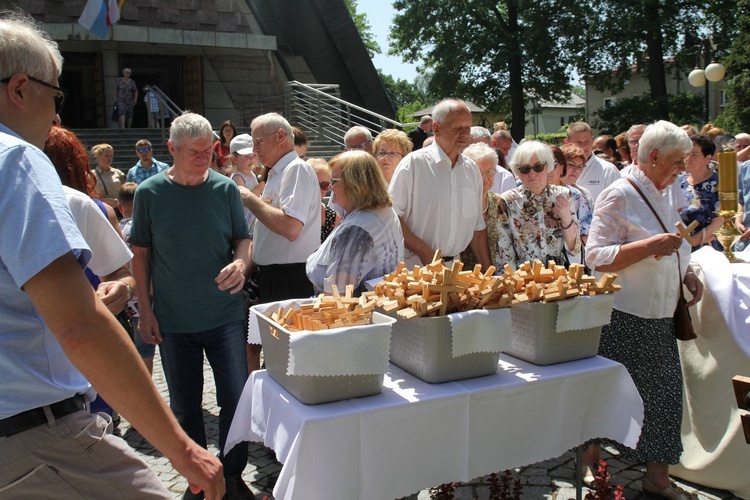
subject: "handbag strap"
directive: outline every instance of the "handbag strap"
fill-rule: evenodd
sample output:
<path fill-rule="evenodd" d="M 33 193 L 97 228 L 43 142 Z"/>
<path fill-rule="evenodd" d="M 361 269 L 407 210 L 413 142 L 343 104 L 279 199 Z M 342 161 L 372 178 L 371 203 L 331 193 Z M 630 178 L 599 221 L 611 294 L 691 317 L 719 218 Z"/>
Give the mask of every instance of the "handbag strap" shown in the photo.
<path fill-rule="evenodd" d="M 655 217 L 661 226 L 665 233 L 669 233 L 661 219 L 649 201 L 635 181 L 632 178 L 628 177 L 626 179 L 633 187 L 638 193 L 652 212 Z M 682 287 L 682 283 L 680 278 L 681 274 L 681 264 L 679 252 L 678 250 L 676 254 L 678 262 L 678 275 L 679 285 L 678 289 L 680 294 L 680 298 L 684 300 L 684 296 Z"/>
<path fill-rule="evenodd" d="M 109 196 L 107 187 L 102 177 L 100 172 L 95 168 L 94 170 L 97 175 L 98 176 L 105 191 L 105 196 Z"/>

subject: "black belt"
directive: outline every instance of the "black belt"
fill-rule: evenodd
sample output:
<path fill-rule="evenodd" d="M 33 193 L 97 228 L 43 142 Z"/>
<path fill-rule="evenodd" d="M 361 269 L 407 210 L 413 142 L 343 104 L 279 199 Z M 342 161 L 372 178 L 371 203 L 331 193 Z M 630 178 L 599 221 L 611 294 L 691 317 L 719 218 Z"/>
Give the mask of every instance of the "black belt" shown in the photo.
<path fill-rule="evenodd" d="M 259 271 L 272 271 L 285 269 L 289 269 L 300 268 L 305 269 L 306 265 L 305 261 L 300 263 L 279 264 L 263 265 L 258 265 Z"/>
<path fill-rule="evenodd" d="M 0 437 L 7 437 L 49 422 L 44 411 L 44 407 L 38 407 L 1 420 L 0 421 Z M 86 410 L 86 403 L 84 397 L 79 394 L 72 397 L 48 406 L 53 416 L 57 419 L 61 418 L 78 411 Z"/>

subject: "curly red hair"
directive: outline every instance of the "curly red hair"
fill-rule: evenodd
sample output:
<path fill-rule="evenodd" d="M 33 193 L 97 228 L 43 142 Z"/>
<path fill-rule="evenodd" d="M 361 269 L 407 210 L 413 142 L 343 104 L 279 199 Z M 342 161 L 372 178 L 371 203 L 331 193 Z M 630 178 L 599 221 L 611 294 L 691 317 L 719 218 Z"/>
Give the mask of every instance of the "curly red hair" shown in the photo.
<path fill-rule="evenodd" d="M 44 151 L 52 162 L 61 180 L 62 184 L 85 193 L 92 197 L 99 197 L 95 189 L 96 179 L 90 167 L 89 158 L 85 148 L 76 135 L 69 130 L 59 126 L 53 126 L 44 147 Z"/>

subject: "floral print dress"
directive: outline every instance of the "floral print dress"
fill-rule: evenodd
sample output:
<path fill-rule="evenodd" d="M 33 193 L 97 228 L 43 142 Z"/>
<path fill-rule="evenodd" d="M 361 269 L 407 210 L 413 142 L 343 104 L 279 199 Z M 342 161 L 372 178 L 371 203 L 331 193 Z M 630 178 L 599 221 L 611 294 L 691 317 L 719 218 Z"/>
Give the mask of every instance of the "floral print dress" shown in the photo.
<path fill-rule="evenodd" d="M 522 186 L 502 194 L 498 203 L 498 250 L 497 267 L 501 268 L 504 263 L 509 263 L 517 269 L 524 262 L 539 259 L 546 263 L 551 257 L 559 262 L 566 259 L 563 252 L 576 256 L 581 250 L 581 235 L 577 234 L 574 248 L 566 250 L 562 232 L 562 222 L 555 213 L 555 199 L 560 194 L 570 197 L 570 192 L 566 187 L 549 185 L 538 195 L 534 195 L 530 190 Z M 579 223 L 572 203 L 571 214 L 573 223 Z"/>
<path fill-rule="evenodd" d="M 694 232 L 699 232 L 710 224 L 716 216 L 714 212 L 719 210 L 720 205 L 718 187 L 718 173 L 714 172 L 708 179 L 694 185 L 691 185 L 688 180 L 689 175 L 687 173 L 680 175 L 679 180 L 682 190 L 688 202 L 688 206 L 682 211 L 681 216 L 684 225 L 688 225 L 694 221 L 698 221 L 698 225 Z M 718 250 L 723 250 L 723 247 L 715 240 L 709 244 L 714 248 Z M 692 248 L 693 252 L 701 247 L 700 246 Z"/>

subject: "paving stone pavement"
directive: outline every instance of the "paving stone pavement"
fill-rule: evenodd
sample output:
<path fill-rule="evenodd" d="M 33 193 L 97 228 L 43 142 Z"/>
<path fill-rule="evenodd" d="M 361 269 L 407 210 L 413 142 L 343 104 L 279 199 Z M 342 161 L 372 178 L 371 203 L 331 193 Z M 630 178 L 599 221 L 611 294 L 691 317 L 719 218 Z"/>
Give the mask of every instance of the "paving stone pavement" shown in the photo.
<path fill-rule="evenodd" d="M 522 487 L 521 500 L 543 499 L 560 500 L 576 499 L 574 451 L 570 451 L 559 457 L 512 470 L 511 477 L 520 479 Z M 275 460 L 274 452 L 258 443 L 250 443 L 248 461 L 243 477 L 259 500 L 266 498 L 273 500 L 272 491 L 282 465 Z M 175 498 L 180 498 L 187 487 L 187 482 L 174 470 L 169 462 L 157 451 L 123 418 L 119 426 L 119 433 L 145 460 L 153 468 Z M 603 457 L 608 463 L 613 485 L 623 484 L 626 500 L 638 500 L 648 498 L 642 492 L 640 482 L 644 469 L 642 464 L 629 464 L 618 460 L 614 448 L 604 447 Z M 218 410 L 212 371 L 206 361 L 204 367 L 204 417 L 209 448 L 212 452 L 218 453 Z M 458 484 L 455 491 L 455 500 L 486 500 L 489 496 L 489 478 L 485 477 Z M 677 480 L 677 484 L 688 491 L 696 492 L 701 500 L 724 500 L 737 498 L 728 492 Z M 168 401 L 167 389 L 157 351 L 154 366 L 154 382 L 164 398 Z M 430 500 L 431 490 L 427 489 L 406 497 L 402 500 Z M 583 495 L 590 491 L 584 487 Z"/>

